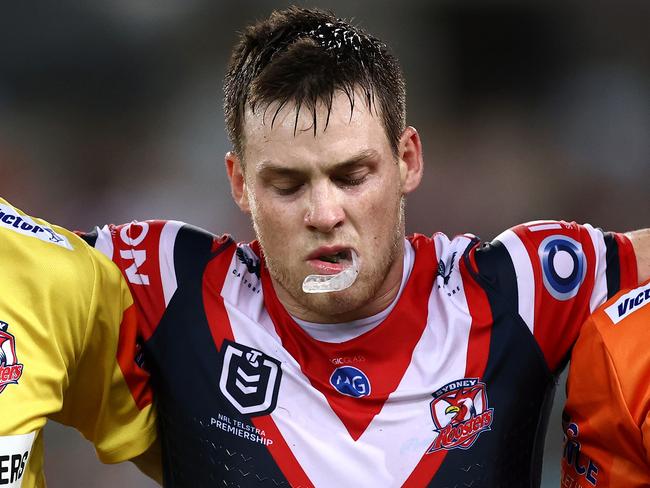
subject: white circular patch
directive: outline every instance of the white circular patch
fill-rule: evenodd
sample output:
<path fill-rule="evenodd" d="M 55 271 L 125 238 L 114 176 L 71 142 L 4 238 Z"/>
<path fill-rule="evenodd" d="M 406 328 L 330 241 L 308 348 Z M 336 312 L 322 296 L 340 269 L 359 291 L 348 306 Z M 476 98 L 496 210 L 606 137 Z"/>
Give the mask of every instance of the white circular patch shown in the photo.
<path fill-rule="evenodd" d="M 553 268 L 559 277 L 565 279 L 569 277 L 573 273 L 574 269 L 574 262 L 573 258 L 570 253 L 564 250 L 559 250 L 553 258 Z"/>

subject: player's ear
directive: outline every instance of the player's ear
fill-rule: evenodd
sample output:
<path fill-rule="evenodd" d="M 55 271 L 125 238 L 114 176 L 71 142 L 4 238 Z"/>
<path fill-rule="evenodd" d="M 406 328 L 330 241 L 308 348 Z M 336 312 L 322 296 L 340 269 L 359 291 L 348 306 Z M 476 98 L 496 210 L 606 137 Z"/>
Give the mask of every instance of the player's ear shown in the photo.
<path fill-rule="evenodd" d="M 225 154 L 225 164 L 231 188 L 231 193 L 235 202 L 243 212 L 249 213 L 250 209 L 246 184 L 241 161 L 239 157 L 236 153 L 230 151 Z"/>
<path fill-rule="evenodd" d="M 424 165 L 423 160 L 421 140 L 417 131 L 414 127 L 409 126 L 405 129 L 400 138 L 398 148 L 398 161 L 400 173 L 400 185 L 403 194 L 407 194 L 418 187 L 422 178 Z"/>

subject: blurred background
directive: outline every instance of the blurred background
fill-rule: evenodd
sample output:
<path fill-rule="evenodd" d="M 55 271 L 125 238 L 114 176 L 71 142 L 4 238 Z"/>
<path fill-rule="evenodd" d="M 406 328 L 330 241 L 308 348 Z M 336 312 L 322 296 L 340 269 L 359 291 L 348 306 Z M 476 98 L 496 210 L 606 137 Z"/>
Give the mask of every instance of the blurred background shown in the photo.
<path fill-rule="evenodd" d="M 422 135 L 427 165 L 424 182 L 408 203 L 408 230 L 429 234 L 439 230 L 452 235 L 470 231 L 487 240 L 521 221 L 550 218 L 588 222 L 606 229 L 623 231 L 650 225 L 650 3 L 645 0 L 593 1 L 382 1 L 340 0 L 297 4 L 331 9 L 386 41 L 401 61 L 408 83 L 408 120 Z M 70 228 L 89 229 L 95 224 L 164 217 L 188 221 L 218 233 L 229 232 L 241 240 L 252 239 L 250 224 L 231 201 L 222 156 L 229 147 L 223 123 L 221 84 L 230 48 L 244 25 L 290 3 L 275 1 L 115 0 L 111 1 L 12 2 L 4 4 L 0 16 L 0 194 L 21 209 Z M 154 487 L 130 466 L 102 466 L 96 461 L 92 447 L 73 430 L 51 424 L 46 430 L 46 469 L 50 487 Z M 547 440 L 543 487 L 559 487 L 561 381 Z"/>

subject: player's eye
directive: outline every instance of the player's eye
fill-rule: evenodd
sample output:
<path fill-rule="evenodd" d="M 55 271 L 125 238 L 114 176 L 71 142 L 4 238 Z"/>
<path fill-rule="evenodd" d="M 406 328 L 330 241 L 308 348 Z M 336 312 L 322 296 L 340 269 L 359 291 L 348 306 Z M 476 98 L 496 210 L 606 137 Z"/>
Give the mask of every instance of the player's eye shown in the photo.
<path fill-rule="evenodd" d="M 302 188 L 303 184 L 299 182 L 291 180 L 285 181 L 277 181 L 272 183 L 271 186 L 276 193 L 283 196 L 291 195 L 297 192 Z"/>
<path fill-rule="evenodd" d="M 356 171 L 354 172 L 345 174 L 334 177 L 335 182 L 340 186 L 349 187 L 359 186 L 365 181 L 367 177 L 367 173 L 362 171 Z"/>

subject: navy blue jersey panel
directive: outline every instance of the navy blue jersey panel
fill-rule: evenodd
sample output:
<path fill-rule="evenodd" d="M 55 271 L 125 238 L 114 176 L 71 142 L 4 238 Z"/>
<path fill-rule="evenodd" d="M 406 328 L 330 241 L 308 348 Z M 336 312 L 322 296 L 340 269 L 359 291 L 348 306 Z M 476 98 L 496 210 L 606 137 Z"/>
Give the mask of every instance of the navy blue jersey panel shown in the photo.
<path fill-rule="evenodd" d="M 482 380 L 485 384 L 488 397 L 488 406 L 494 410 L 491 430 L 481 434 L 469 449 L 453 449 L 448 452 L 444 462 L 429 486 L 437 488 L 470 486 L 491 487 L 538 487 L 540 482 L 541 456 L 540 448 L 543 444 L 549 404 L 547 398 L 552 394 L 555 383 L 544 362 L 536 353 L 534 341 L 524 324 L 507 316 L 496 315 L 487 366 Z"/>
<path fill-rule="evenodd" d="M 457 448 L 449 450 L 444 462 L 428 486 L 438 488 L 473 486 L 484 487 L 538 487 L 541 480 L 541 458 L 545 429 L 555 382 L 547 367 L 542 354 L 530 331 L 517 313 L 517 294 L 516 277 L 510 257 L 502 244 L 496 242 L 484 245 L 476 251 L 478 274 L 473 275 L 486 292 L 493 317 L 493 326 L 486 369 L 481 381 L 485 382 L 489 408 L 493 409 L 493 420 L 490 431 L 482 433 L 473 445 L 466 450 Z M 467 256 L 465 263 L 471 269 Z"/>
<path fill-rule="evenodd" d="M 606 269 L 607 289 L 608 299 L 615 295 L 620 290 L 620 261 L 617 242 L 612 233 L 605 233 L 604 238 L 606 246 L 606 262 L 607 266 Z"/>
<path fill-rule="evenodd" d="M 516 314 L 518 310 L 518 291 L 516 274 L 514 266 L 507 250 L 501 242 L 496 240 L 489 243 L 484 243 L 475 250 L 475 258 L 478 268 L 478 274 L 474 274 L 466 254 L 465 258 L 468 268 L 478 282 L 486 291 L 491 303 L 494 299 L 499 301 L 498 310 Z"/>
<path fill-rule="evenodd" d="M 213 340 L 204 311 L 202 288 L 203 272 L 209 260 L 216 256 L 211 252 L 212 236 L 197 230 L 184 228 L 178 234 L 175 249 L 175 263 L 179 285 L 156 331 L 146 344 L 147 362 L 151 370 L 156 399 L 163 450 L 164 470 L 164 486 L 198 488 L 202 487 L 289 486 L 263 442 L 255 442 L 252 435 L 245 437 L 231 433 L 235 429 L 253 430 L 250 418 L 237 412 L 221 394 L 219 388 L 219 374 L 221 370 L 221 354 Z"/>

